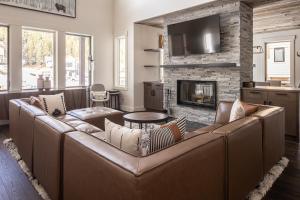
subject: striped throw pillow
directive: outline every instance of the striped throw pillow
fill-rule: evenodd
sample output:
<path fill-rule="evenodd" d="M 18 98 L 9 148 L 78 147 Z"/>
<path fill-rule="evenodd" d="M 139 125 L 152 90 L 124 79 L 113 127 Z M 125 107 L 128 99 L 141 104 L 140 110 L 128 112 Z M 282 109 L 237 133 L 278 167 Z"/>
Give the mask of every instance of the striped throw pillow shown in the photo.
<path fill-rule="evenodd" d="M 173 124 L 176 123 L 177 126 L 181 133 L 182 138 L 183 138 L 186 132 L 186 116 L 181 116 L 181 117 L 166 124 L 161 126 L 161 127 L 165 127 Z"/>
<path fill-rule="evenodd" d="M 182 140 L 184 136 L 186 129 L 186 117 L 182 117 L 178 119 L 161 126 L 160 128 L 150 130 L 149 141 L 149 149 L 148 147 L 149 152 L 147 153 L 152 153 L 168 147 Z"/>

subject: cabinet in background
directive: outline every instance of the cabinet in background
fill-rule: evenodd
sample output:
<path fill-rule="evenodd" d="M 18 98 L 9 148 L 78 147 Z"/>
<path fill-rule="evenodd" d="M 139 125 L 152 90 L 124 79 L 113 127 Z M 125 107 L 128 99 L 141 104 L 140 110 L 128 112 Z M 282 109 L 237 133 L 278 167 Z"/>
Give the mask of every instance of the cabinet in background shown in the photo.
<path fill-rule="evenodd" d="M 144 106 L 146 110 L 152 110 L 159 111 L 163 111 L 163 85 L 162 83 L 154 82 L 144 82 Z"/>
<path fill-rule="evenodd" d="M 296 137 L 299 141 L 299 98 L 300 90 L 297 89 L 293 90 L 288 90 L 283 88 L 282 90 L 278 89 L 278 90 L 265 89 L 247 88 L 243 88 L 242 91 L 242 100 L 246 102 L 258 104 L 270 105 L 277 106 L 285 108 L 285 125 L 286 135 Z"/>

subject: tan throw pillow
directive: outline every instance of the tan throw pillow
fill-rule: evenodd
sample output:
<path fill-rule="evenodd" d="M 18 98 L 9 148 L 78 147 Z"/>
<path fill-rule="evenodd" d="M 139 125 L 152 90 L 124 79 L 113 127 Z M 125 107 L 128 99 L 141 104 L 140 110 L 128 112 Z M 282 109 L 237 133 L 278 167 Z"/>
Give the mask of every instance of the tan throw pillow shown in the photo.
<path fill-rule="evenodd" d="M 105 119 L 105 137 L 107 142 L 118 148 L 119 148 L 124 151 L 137 156 L 141 155 L 140 150 L 140 140 L 142 136 L 143 132 L 141 129 L 132 129 L 122 126 L 119 125 L 112 122 L 107 119 Z"/>
<path fill-rule="evenodd" d="M 248 116 L 258 111 L 258 106 L 250 104 L 243 102 L 242 103 L 243 107 L 245 111 L 245 115 Z"/>
<path fill-rule="evenodd" d="M 245 114 L 245 110 L 240 100 L 238 98 L 234 103 L 231 110 L 229 122 L 231 122 L 242 118 L 245 117 L 246 113 Z"/>
<path fill-rule="evenodd" d="M 31 96 L 29 100 L 30 105 L 32 105 L 38 108 L 43 110 L 43 106 L 42 103 L 38 97 Z"/>
<path fill-rule="evenodd" d="M 39 95 L 39 97 L 42 103 L 43 109 L 49 114 L 55 116 L 63 115 L 66 114 L 66 108 L 64 98 L 64 94 L 62 93 L 54 95 Z"/>

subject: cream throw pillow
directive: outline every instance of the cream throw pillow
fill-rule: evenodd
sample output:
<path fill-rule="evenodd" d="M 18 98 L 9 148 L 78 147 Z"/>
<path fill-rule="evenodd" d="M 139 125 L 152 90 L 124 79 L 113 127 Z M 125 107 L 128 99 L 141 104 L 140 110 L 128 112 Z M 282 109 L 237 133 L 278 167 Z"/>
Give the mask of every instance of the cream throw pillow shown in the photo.
<path fill-rule="evenodd" d="M 143 132 L 141 129 L 132 129 L 122 126 L 119 125 L 112 122 L 107 119 L 105 119 L 105 133 L 106 141 L 111 144 L 119 148 L 124 151 L 134 155 L 140 155 L 140 142 Z"/>
<path fill-rule="evenodd" d="M 60 112 L 60 115 L 62 115 L 66 114 L 66 107 L 65 105 L 64 94 L 62 93 L 54 95 L 39 95 L 39 98 L 42 103 L 42 106 L 43 108 L 48 114 L 53 115 L 57 115 L 56 112 L 56 111 Z"/>
<path fill-rule="evenodd" d="M 245 117 L 245 110 L 240 100 L 238 98 L 234 103 L 232 107 L 230 115 L 230 119 L 229 122 L 231 122 L 242 118 Z"/>

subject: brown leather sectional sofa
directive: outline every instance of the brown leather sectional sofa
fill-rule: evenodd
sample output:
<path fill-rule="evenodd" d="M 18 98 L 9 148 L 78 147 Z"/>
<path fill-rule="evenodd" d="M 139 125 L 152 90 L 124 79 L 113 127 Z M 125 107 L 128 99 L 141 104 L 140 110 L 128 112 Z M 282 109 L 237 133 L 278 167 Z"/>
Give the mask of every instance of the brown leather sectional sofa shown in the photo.
<path fill-rule="evenodd" d="M 103 141 L 104 133 L 101 129 L 79 119 L 87 119 L 87 116 L 67 115 L 56 119 L 45 114 L 41 110 L 37 110 L 22 100 L 11 100 L 10 105 L 10 132 L 18 147 L 21 155 L 26 163 L 30 166 L 34 176 L 39 180 L 53 200 L 60 199 L 70 200 L 95 199 L 113 200 L 117 199 L 128 200 L 179 199 L 185 200 L 194 199 L 217 200 L 224 199 L 237 200 L 244 199 L 248 193 L 254 189 L 271 167 L 277 163 L 284 154 L 284 113 L 282 108 L 267 106 L 259 106 L 257 111 L 240 120 L 228 123 L 232 102 L 221 102 L 218 107 L 215 124 L 186 134 L 185 139 L 175 145 L 145 157 L 136 157 L 120 150 Z M 120 117 L 116 117 L 116 123 L 122 124 Z M 98 120 L 92 120 L 95 124 Z"/>

